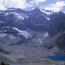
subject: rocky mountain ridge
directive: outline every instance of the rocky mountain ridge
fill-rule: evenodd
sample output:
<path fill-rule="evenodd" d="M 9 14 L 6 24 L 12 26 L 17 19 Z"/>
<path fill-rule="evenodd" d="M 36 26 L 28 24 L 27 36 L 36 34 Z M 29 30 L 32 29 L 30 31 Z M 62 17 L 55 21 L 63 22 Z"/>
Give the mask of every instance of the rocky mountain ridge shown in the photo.
<path fill-rule="evenodd" d="M 65 53 L 64 43 L 65 35 L 65 14 L 62 12 L 52 12 L 50 11 L 37 8 L 31 11 L 26 11 L 19 9 L 13 8 L 9 8 L 9 9 L 2 11 L 0 11 L 0 43 L 1 41 L 0 46 L 0 52 L 7 55 L 11 57 L 11 56 L 15 59 L 17 60 L 15 61 L 28 62 L 41 62 L 39 61 L 43 62 L 44 59 L 40 58 L 43 57 L 48 56 L 60 53 L 60 52 Z M 23 61 L 22 59 L 23 57 Z"/>

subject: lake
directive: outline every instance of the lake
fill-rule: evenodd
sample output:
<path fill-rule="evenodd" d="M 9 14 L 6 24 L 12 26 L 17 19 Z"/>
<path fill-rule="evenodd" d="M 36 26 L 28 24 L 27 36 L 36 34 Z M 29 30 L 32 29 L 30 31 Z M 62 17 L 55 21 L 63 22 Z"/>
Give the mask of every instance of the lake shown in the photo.
<path fill-rule="evenodd" d="M 52 56 L 43 57 L 41 58 L 46 58 L 50 59 L 55 60 L 65 61 L 65 56 L 63 55 L 56 55 Z"/>

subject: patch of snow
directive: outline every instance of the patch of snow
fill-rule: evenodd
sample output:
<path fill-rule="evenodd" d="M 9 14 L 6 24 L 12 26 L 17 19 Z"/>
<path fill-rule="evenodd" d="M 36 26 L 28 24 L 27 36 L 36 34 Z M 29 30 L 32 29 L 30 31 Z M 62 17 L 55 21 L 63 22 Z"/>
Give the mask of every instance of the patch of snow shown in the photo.
<path fill-rule="evenodd" d="M 31 33 L 30 33 L 26 31 L 22 31 L 17 28 L 13 27 L 13 29 L 17 30 L 19 33 L 19 35 L 23 35 L 26 39 L 31 38 L 32 38 L 32 37 Z"/>
<path fill-rule="evenodd" d="M 20 40 L 21 42 L 21 38 L 18 36 L 16 36 L 15 40 L 14 37 L 10 35 L 7 35 L 3 37 L 0 37 L 1 40 L 7 45 L 15 44 L 19 42 Z"/>
<path fill-rule="evenodd" d="M 24 17 L 15 12 L 11 12 L 9 13 L 5 13 L 5 17 L 6 16 L 10 14 L 14 14 L 18 19 L 20 19 L 24 20 Z"/>
<path fill-rule="evenodd" d="M 50 20 L 50 18 L 46 16 L 44 17 L 48 20 Z"/>
<path fill-rule="evenodd" d="M 18 17 L 17 15 L 18 19 L 20 19 L 24 20 L 24 17 L 18 15 Z"/>
<path fill-rule="evenodd" d="M 12 39 L 16 39 L 16 37 L 12 35 L 9 35 L 9 38 Z"/>
<path fill-rule="evenodd" d="M 39 10 L 42 12 L 48 14 L 52 14 L 52 12 L 48 12 L 41 9 Z"/>
<path fill-rule="evenodd" d="M 42 41 L 40 38 L 39 40 L 40 44 Z"/>
<path fill-rule="evenodd" d="M 5 37 L 7 35 L 5 33 L 1 33 L 0 36 L 1 37 Z"/>
<path fill-rule="evenodd" d="M 10 13 L 5 13 L 5 17 L 6 16 Z"/>
<path fill-rule="evenodd" d="M 18 12 L 19 15 L 25 18 L 29 18 L 28 15 L 24 14 L 25 13 L 19 14 Z"/>
<path fill-rule="evenodd" d="M 50 18 L 47 18 L 47 20 L 50 20 Z"/>
<path fill-rule="evenodd" d="M 48 32 L 47 32 L 44 34 L 44 38 L 48 36 Z"/>
<path fill-rule="evenodd" d="M 15 16 L 19 19 L 25 20 L 24 19 L 24 17 L 20 16 L 18 13 L 14 12 L 12 13 L 16 15 Z"/>

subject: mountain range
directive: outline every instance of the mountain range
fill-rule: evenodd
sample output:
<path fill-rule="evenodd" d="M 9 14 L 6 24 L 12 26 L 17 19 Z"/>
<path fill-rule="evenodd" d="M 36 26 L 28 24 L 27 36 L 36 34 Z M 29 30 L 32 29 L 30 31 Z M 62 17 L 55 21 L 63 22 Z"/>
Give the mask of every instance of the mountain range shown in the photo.
<path fill-rule="evenodd" d="M 44 62 L 42 61 L 46 59 L 42 59 L 41 57 L 44 57 L 49 55 L 62 54 L 64 55 L 65 53 L 65 45 L 64 47 L 65 43 L 65 13 L 61 12 L 54 12 L 42 9 L 36 8 L 33 10 L 29 11 L 25 11 L 21 9 L 11 8 L 10 8 L 6 10 L 1 10 L 0 13 L 0 52 L 5 55 L 15 60 L 15 61 L 26 62 Z M 0 58 L 0 59 L 4 60 L 1 58 Z M 25 59 L 22 59 L 23 58 Z"/>

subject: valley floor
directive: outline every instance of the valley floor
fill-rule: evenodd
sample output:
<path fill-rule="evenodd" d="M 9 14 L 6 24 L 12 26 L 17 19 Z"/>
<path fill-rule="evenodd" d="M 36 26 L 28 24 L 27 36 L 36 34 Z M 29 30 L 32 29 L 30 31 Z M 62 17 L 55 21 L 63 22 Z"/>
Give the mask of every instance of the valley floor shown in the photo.
<path fill-rule="evenodd" d="M 63 35 L 63 33 L 60 32 L 59 34 L 56 35 L 57 35 L 50 39 L 50 40 L 46 41 L 45 45 L 44 45 L 44 42 L 43 45 L 42 45 L 43 47 L 41 47 L 40 45 L 38 47 L 37 44 L 35 44 L 35 42 L 33 40 L 30 40 L 29 42 L 23 43 L 19 45 L 9 46 L 2 43 L 0 43 L 0 48 L 3 49 L 5 51 L 9 52 L 10 54 L 2 54 L 2 53 L 0 54 L 0 60 L 7 63 L 10 63 L 11 65 L 65 65 L 65 62 L 64 61 L 61 62 L 61 61 L 53 61 L 49 59 L 43 58 L 41 57 L 52 56 L 52 55 L 55 55 L 55 53 L 59 52 L 60 51 L 57 46 L 55 46 L 52 49 L 44 48 L 46 46 L 48 47 L 49 46 L 50 47 L 50 46 L 53 46 L 55 44 L 56 38 L 59 38 L 59 36 Z M 51 45 L 52 42 L 54 43 Z M 65 32 L 64 32 L 65 33 Z M 14 62 L 14 63 L 13 63 Z M 11 63 L 12 63 L 12 64 Z"/>

